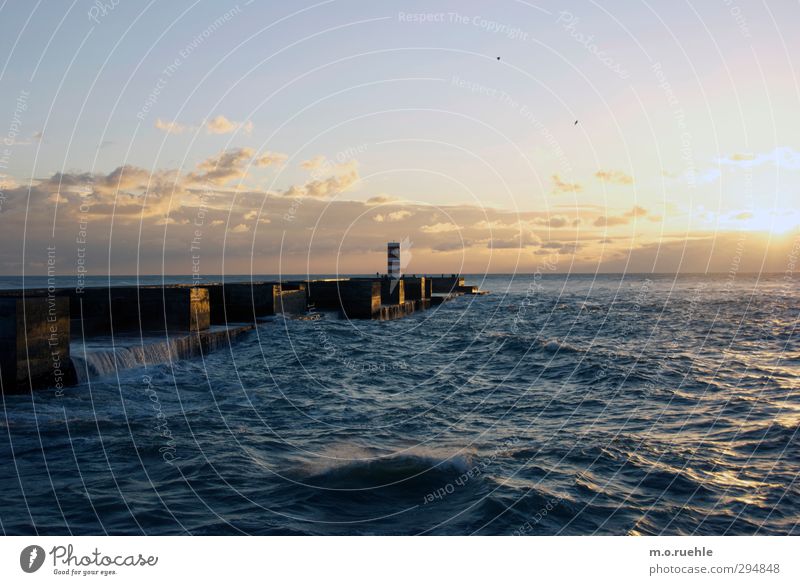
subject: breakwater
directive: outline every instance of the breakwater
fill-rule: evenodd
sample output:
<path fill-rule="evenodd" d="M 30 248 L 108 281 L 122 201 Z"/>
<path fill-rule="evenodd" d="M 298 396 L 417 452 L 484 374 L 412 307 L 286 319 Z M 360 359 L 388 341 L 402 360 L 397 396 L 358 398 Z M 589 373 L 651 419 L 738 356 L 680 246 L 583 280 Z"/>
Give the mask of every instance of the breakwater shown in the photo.
<path fill-rule="evenodd" d="M 433 307 L 462 294 L 484 294 L 477 287 L 464 284 L 464 277 L 455 274 L 436 276 L 329 278 L 289 281 L 229 282 L 198 285 L 107 286 L 71 288 L 21 289 L 0 291 L 0 378 L 3 394 L 22 393 L 37 389 L 52 388 L 60 392 L 67 386 L 129 368 L 193 357 L 225 345 L 266 319 L 276 315 L 304 315 L 308 310 L 333 311 L 348 319 L 393 320 Z"/>

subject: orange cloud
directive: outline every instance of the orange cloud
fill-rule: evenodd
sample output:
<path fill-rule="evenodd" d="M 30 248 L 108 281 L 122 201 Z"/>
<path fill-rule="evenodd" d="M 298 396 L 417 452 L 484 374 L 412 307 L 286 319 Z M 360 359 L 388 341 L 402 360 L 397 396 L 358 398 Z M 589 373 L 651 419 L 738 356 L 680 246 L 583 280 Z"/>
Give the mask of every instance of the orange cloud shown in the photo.
<path fill-rule="evenodd" d="M 252 133 L 253 125 L 251 121 L 243 122 L 236 122 L 229 119 L 222 115 L 219 115 L 205 122 L 206 131 L 210 134 L 226 134 L 234 132 L 240 129 L 245 133 L 248 134 Z"/>
<path fill-rule="evenodd" d="M 629 185 L 633 183 L 633 178 L 621 171 L 607 171 L 601 170 L 596 172 L 594 176 L 604 182 L 613 183 L 623 185 Z"/>
<path fill-rule="evenodd" d="M 158 118 L 155 123 L 155 128 L 169 134 L 179 134 L 187 130 L 187 127 L 175 121 L 164 121 Z"/>
<path fill-rule="evenodd" d="M 641 217 L 646 217 L 648 213 L 646 209 L 640 206 L 634 206 L 631 210 L 619 216 L 599 216 L 594 222 L 595 227 L 610 227 L 620 225 L 624 225 L 630 223 L 631 219 Z"/>
<path fill-rule="evenodd" d="M 554 185 L 553 192 L 558 194 L 565 193 L 574 193 L 582 191 L 582 186 L 577 183 L 572 183 L 566 182 L 557 174 L 553 174 L 552 178 Z"/>

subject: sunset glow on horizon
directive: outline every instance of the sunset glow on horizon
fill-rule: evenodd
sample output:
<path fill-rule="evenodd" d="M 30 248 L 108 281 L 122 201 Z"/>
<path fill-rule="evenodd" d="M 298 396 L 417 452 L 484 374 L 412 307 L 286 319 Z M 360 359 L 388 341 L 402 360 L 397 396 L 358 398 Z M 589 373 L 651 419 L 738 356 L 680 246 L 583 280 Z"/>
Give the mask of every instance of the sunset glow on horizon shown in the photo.
<path fill-rule="evenodd" d="M 739 240 L 738 266 L 745 271 L 780 270 L 800 237 L 800 121 L 795 110 L 800 91 L 790 57 L 800 51 L 797 38 L 772 33 L 785 5 L 751 13 L 698 6 L 689 14 L 671 7 L 564 5 L 560 12 L 523 3 L 508 4 L 503 23 L 488 16 L 481 2 L 405 3 L 396 10 L 378 5 L 326 2 L 304 8 L 260 5 L 160 6 L 157 12 L 122 3 L 104 13 L 68 12 L 64 22 L 40 11 L 28 23 L 28 6 L 4 10 L 4 84 L 0 110 L 7 112 L 0 169 L 1 218 L 8 225 L 25 225 L 25 251 L 15 232 L 3 231 L 0 273 L 42 275 L 48 246 L 59 248 L 58 273 L 75 272 L 75 239 L 87 241 L 86 265 L 91 274 L 189 274 L 198 260 L 203 273 L 370 273 L 382 269 L 384 241 L 408 239 L 413 250 L 407 271 L 534 272 L 543 257 L 558 255 L 558 272 L 726 272 Z M 50 41 L 40 48 L 25 44 L 40 36 Z M 11 33 L 25 26 L 20 44 Z"/>

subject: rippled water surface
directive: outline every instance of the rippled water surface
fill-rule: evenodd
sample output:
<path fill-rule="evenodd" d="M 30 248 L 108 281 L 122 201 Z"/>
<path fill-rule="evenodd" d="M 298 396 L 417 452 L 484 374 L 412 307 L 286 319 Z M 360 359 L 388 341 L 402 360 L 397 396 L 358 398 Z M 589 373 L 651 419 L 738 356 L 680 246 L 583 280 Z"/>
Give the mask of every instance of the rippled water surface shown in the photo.
<path fill-rule="evenodd" d="M 62 398 L 44 390 L 32 396 L 5 396 L 0 421 L 0 522 L 5 533 L 230 534 L 783 534 L 800 532 L 800 436 L 800 347 L 797 328 L 800 290 L 781 276 L 698 277 L 549 275 L 468 277 L 467 282 L 492 291 L 491 296 L 467 296 L 396 322 L 346 321 L 327 313 L 318 320 L 277 318 L 206 357 L 125 371 L 69 389 Z"/>

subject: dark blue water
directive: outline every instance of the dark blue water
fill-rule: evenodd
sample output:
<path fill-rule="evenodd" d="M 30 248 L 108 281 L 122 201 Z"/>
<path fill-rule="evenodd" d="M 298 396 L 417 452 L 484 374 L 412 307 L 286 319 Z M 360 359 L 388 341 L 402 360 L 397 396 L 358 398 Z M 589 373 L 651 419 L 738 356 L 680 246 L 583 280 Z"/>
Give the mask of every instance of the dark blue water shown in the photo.
<path fill-rule="evenodd" d="M 394 322 L 278 319 L 263 325 L 239 343 L 202 358 L 129 371 L 68 390 L 61 398 L 51 391 L 4 398 L 0 426 L 0 518 L 3 533 L 142 534 L 797 534 L 800 517 L 800 388 L 799 291 L 780 276 L 694 277 L 549 275 L 536 281 L 530 276 L 471 278 L 493 295 L 462 298 Z"/>

